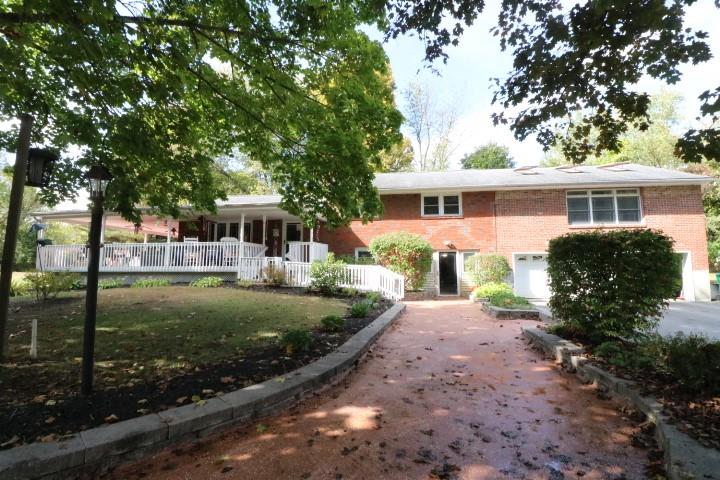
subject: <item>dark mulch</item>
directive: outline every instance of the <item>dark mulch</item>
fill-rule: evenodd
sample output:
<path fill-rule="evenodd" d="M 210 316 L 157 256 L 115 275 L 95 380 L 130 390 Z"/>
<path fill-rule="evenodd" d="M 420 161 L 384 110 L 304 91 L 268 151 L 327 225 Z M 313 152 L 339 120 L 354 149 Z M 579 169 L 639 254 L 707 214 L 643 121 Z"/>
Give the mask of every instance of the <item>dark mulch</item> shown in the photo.
<path fill-rule="evenodd" d="M 147 383 L 138 383 L 131 387 L 109 388 L 97 392 L 87 399 L 76 392 L 69 392 L 49 399 L 44 395 L 35 396 L 31 402 L 20 404 L 0 404 L 0 449 L 12 448 L 26 443 L 58 440 L 77 432 L 107 423 L 112 423 L 171 408 L 232 391 L 285 374 L 332 352 L 341 345 L 351 336 L 366 326 L 391 306 L 391 302 L 384 301 L 366 317 L 347 319 L 345 332 L 331 333 L 318 330 L 313 332 L 314 340 L 313 349 L 289 357 L 281 346 L 273 344 L 246 351 L 242 356 L 196 367 L 194 371 L 177 376 Z M 20 392 L 20 396 L 33 398 L 33 392 Z"/>

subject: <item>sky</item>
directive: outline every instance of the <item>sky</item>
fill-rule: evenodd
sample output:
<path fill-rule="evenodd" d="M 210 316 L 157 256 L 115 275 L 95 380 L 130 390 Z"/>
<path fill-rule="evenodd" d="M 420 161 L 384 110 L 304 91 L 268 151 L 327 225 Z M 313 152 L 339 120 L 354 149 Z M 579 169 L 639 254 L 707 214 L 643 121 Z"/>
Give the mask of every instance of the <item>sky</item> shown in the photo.
<path fill-rule="evenodd" d="M 399 107 L 403 108 L 402 92 L 411 82 L 416 81 L 427 84 L 432 92 L 443 102 L 458 107 L 458 126 L 453 135 L 455 147 L 451 160 L 450 169 L 459 169 L 459 159 L 481 145 L 491 141 L 503 144 L 508 147 L 517 165 L 538 165 L 543 158 L 542 147 L 531 137 L 522 142 L 515 140 L 509 128 L 504 126 L 492 126 L 491 114 L 498 108 L 491 104 L 493 93 L 492 78 L 505 78 L 512 67 L 512 55 L 501 51 L 498 39 L 489 32 L 494 25 L 500 9 L 498 0 L 488 0 L 485 10 L 473 26 L 466 30 L 460 40 L 460 46 L 448 48 L 449 59 L 444 66 L 440 61 L 433 65 L 440 75 L 431 74 L 424 63 L 424 44 L 415 37 L 403 37 L 387 42 L 384 46 L 390 61 L 396 85 L 396 96 Z M 637 88 L 652 94 L 664 88 L 680 93 L 683 98 L 681 113 L 684 118 L 677 127 L 679 133 L 694 124 L 701 103 L 696 99 L 703 91 L 717 88 L 720 75 L 720 57 L 716 56 L 710 61 L 700 65 L 683 67 L 683 78 L 679 83 L 669 86 L 650 78 L 642 80 Z M 701 0 L 687 10 L 686 26 L 708 32 L 711 51 L 720 54 L 720 10 L 712 0 Z"/>

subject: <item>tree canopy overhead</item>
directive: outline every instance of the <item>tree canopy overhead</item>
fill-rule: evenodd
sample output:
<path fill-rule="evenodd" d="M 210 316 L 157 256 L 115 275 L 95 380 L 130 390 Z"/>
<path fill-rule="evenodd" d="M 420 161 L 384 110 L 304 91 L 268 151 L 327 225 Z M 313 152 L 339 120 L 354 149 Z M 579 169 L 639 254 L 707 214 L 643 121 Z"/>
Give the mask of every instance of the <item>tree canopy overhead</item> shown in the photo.
<path fill-rule="evenodd" d="M 212 209 L 221 191 L 214 179 L 213 159 L 240 150 L 272 171 L 274 184 L 283 195 L 286 208 L 311 223 L 318 215 L 337 225 L 351 218 L 372 218 L 381 208 L 372 181 L 372 167 L 380 163 L 380 152 L 400 141 L 399 128 L 401 117 L 393 106 L 392 85 L 386 82 L 388 64 L 381 45 L 369 39 L 358 27 L 363 24 L 381 25 L 385 18 L 384 6 L 365 1 L 343 2 L 188 0 L 182 2 L 93 0 L 17 2 L 0 3 L 0 120 L 9 120 L 27 112 L 36 118 L 32 142 L 77 153 L 76 160 L 63 162 L 53 186 L 42 193 L 49 202 L 73 194 L 81 180 L 80 166 L 104 163 L 115 177 L 108 192 L 109 207 L 132 219 L 138 219 L 137 204 L 149 204 L 163 214 L 176 215 L 180 204 L 189 203 L 199 209 Z M 12 149 L 17 133 L 9 130 L 0 139 L 2 147 Z"/>

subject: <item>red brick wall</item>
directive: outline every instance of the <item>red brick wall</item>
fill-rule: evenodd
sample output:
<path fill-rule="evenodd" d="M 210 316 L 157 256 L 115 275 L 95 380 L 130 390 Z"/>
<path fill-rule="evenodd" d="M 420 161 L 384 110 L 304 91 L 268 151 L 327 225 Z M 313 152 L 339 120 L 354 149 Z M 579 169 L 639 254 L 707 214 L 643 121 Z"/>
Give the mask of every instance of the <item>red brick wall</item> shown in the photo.
<path fill-rule="evenodd" d="M 322 225 L 318 240 L 328 244 L 330 251 L 340 254 L 353 254 L 356 247 L 367 247 L 373 238 L 387 232 L 405 231 L 421 235 L 429 241 L 434 249 L 447 249 L 443 242 L 447 240 L 451 241 L 456 249 L 476 249 L 490 252 L 494 247 L 494 192 L 464 192 L 462 196 L 462 217 L 421 217 L 421 194 L 383 195 L 382 199 L 384 206 L 384 213 L 381 219 L 364 225 L 359 221 L 353 221 L 350 226 L 330 231 Z"/>
<path fill-rule="evenodd" d="M 500 191 L 496 193 L 498 252 L 510 257 L 513 252 L 546 251 L 549 239 L 573 231 L 583 231 L 591 228 L 570 228 L 567 221 L 565 191 L 561 190 L 546 190 L 542 191 Z M 699 185 L 681 187 L 647 187 L 641 189 L 641 200 L 645 227 L 662 230 L 676 241 L 676 250 L 690 250 L 694 270 L 708 270 L 705 222 Z"/>
<path fill-rule="evenodd" d="M 328 243 L 330 251 L 340 254 L 353 254 L 356 247 L 367 247 L 373 238 L 383 233 L 398 231 L 407 231 L 425 236 L 436 250 L 446 249 L 444 241 L 449 239 L 457 250 L 479 250 L 483 252 L 498 252 L 510 257 L 513 252 L 545 251 L 550 238 L 573 231 L 583 231 L 589 228 L 570 228 L 567 221 L 565 190 L 532 190 L 528 191 L 467 192 L 462 195 L 463 217 L 420 217 L 420 194 L 386 195 L 382 197 L 385 210 L 381 219 L 365 225 L 355 220 L 350 226 L 331 231 L 322 226 L 318 241 Z M 644 222 L 645 226 L 662 230 L 674 239 L 678 250 L 686 250 L 692 253 L 693 270 L 708 270 L 705 222 L 699 185 L 678 187 L 649 187 L 641 189 Z"/>

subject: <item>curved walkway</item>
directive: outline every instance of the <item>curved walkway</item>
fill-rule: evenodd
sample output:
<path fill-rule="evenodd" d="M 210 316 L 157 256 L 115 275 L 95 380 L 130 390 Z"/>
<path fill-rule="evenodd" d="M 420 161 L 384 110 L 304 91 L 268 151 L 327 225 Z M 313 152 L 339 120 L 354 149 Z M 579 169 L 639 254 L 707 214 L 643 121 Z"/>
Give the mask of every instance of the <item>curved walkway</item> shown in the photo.
<path fill-rule="evenodd" d="M 646 452 L 630 446 L 634 427 L 618 413 L 613 403 L 598 399 L 592 388 L 580 386 L 573 377 L 567 377 L 525 345 L 519 335 L 521 325 L 536 323 L 528 321 L 492 322 L 467 300 L 409 302 L 407 311 L 376 345 L 358 370 L 341 384 L 283 416 L 262 421 L 252 429 L 239 429 L 211 439 L 207 443 L 174 450 L 114 471 L 113 478 L 184 479 L 455 479 L 643 479 Z"/>

